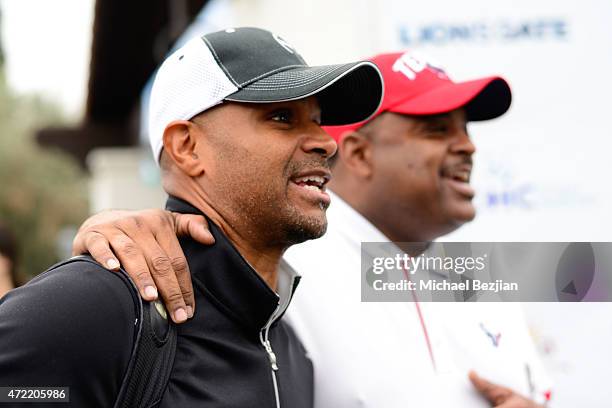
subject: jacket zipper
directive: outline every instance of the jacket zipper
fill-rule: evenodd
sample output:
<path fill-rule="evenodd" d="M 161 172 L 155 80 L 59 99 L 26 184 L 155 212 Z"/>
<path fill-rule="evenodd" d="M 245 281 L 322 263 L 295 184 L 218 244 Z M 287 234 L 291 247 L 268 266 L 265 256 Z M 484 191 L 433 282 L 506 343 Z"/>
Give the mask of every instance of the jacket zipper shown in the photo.
<path fill-rule="evenodd" d="M 268 336 L 269 329 L 270 325 L 268 325 L 260 331 L 260 342 L 264 347 L 268 356 L 271 368 L 271 372 L 275 397 L 276 408 L 280 408 L 280 399 L 277 379 L 276 375 L 276 371 L 278 371 L 277 359 L 275 354 L 271 346 Z"/>
<path fill-rule="evenodd" d="M 279 302 L 275 310 L 271 315 L 267 323 L 260 331 L 259 335 L 260 341 L 267 354 L 270 365 L 275 396 L 276 408 L 281 408 L 279 390 L 276 372 L 280 369 L 277 364 L 277 358 L 272 348 L 269 338 L 269 330 L 271 326 L 286 310 L 291 300 L 292 294 L 291 293 L 280 302 L 280 295 L 279 298 Z M 295 277 L 291 281 L 292 292 L 294 287 Z"/>
<path fill-rule="evenodd" d="M 261 344 L 262 344 L 267 354 L 270 364 L 275 396 L 276 408 L 280 408 L 280 398 L 276 373 L 279 369 L 276 355 L 273 350 L 269 338 L 269 330 L 271 326 L 276 320 L 287 308 L 290 302 L 290 295 L 283 301 L 282 305 L 280 302 L 266 324 L 261 330 L 259 334 Z"/>

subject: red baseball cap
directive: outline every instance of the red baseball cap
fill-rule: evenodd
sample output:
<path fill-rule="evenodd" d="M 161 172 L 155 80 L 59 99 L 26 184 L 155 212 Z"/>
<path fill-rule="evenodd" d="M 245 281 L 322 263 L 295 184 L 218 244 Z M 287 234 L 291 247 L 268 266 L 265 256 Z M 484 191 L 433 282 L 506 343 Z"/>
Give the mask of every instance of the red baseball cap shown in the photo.
<path fill-rule="evenodd" d="M 327 126 L 323 127 L 337 142 L 344 133 L 358 129 L 385 111 L 409 115 L 428 115 L 444 113 L 463 107 L 465 107 L 468 121 L 479 121 L 491 119 L 498 117 L 505 113 L 510 106 L 512 97 L 510 87 L 504 79 L 498 76 L 493 76 L 462 82 L 453 82 L 447 75 L 443 69 L 435 65 L 413 52 L 379 54 L 369 60 L 378 66 L 384 79 L 384 96 L 380 107 L 377 112 L 366 121 L 342 126 Z"/>

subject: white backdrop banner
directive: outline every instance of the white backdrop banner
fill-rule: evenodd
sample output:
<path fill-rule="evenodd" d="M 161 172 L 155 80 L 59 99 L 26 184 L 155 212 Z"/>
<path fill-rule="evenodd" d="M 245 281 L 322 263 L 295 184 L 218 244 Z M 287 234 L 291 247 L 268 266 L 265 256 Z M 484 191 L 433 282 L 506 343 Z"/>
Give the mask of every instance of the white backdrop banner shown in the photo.
<path fill-rule="evenodd" d="M 492 240 L 506 241 L 612 241 L 612 188 L 607 180 L 612 171 L 612 131 L 608 120 L 612 117 L 612 25 L 608 22 L 612 14 L 612 2 L 604 0 L 560 1 L 553 0 L 492 2 L 487 0 L 409 2 L 401 0 L 385 0 L 385 10 L 377 24 L 381 32 L 380 50 L 416 49 L 441 62 L 453 79 L 464 80 L 483 75 L 502 74 L 511 84 L 514 100 L 510 111 L 498 120 L 469 126 L 478 150 L 473 177 L 478 215 L 475 220 L 444 239 L 462 241 Z M 612 391 L 606 379 L 612 378 L 612 306 L 608 304 L 540 304 L 524 304 L 539 349 L 555 383 L 553 401 L 555 407 L 604 406 L 611 403 Z"/>
<path fill-rule="evenodd" d="M 608 23 L 612 12 L 612 2 L 592 0 L 577 2 L 546 0 L 533 1 L 491 2 L 487 0 L 410 2 L 403 0 L 386 0 L 385 13 L 380 15 L 380 50 L 416 49 L 444 66 L 454 80 L 464 80 L 483 75 L 500 74 L 510 82 L 514 99 L 510 112 L 496 121 L 472 124 L 470 128 L 478 149 L 473 180 L 477 193 L 476 202 L 479 212 L 477 220 L 453 234 L 453 240 L 588 241 L 612 241 L 612 214 L 609 210 L 612 199 L 612 188 L 605 181 L 612 170 L 612 161 L 609 157 L 612 146 L 612 131 L 608 123 L 612 106 L 609 99 L 612 92 L 612 25 Z"/>

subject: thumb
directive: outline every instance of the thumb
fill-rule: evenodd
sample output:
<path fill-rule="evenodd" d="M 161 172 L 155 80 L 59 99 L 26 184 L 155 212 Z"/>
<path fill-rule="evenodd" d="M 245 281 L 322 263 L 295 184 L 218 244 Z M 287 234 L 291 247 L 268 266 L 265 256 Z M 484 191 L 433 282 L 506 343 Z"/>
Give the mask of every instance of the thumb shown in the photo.
<path fill-rule="evenodd" d="M 503 403 L 512 396 L 513 392 L 509 389 L 505 387 L 492 383 L 481 377 L 477 375 L 475 371 L 470 371 L 468 376 L 470 380 L 479 393 L 484 396 L 487 400 L 496 406 Z"/>
<path fill-rule="evenodd" d="M 188 236 L 201 243 L 209 245 L 213 244 L 215 241 L 209 230 L 207 221 L 204 216 L 191 214 L 170 213 L 174 219 L 175 231 L 178 237 Z"/>

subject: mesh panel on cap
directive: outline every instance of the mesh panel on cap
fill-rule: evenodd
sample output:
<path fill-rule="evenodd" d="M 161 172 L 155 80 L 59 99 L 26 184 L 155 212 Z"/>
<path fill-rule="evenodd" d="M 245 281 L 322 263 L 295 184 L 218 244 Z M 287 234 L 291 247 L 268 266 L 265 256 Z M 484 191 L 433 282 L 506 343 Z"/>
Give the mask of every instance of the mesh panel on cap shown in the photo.
<path fill-rule="evenodd" d="M 214 58 L 208 47 L 201 38 L 195 38 L 176 51 L 166 59 L 159 69 L 155 79 L 151 93 L 149 109 L 149 136 L 154 156 L 158 162 L 163 145 L 163 132 L 170 121 L 190 119 L 197 114 L 221 102 L 225 98 L 239 89 L 229 80 Z"/>

